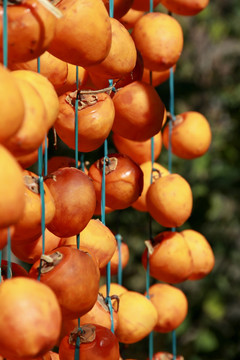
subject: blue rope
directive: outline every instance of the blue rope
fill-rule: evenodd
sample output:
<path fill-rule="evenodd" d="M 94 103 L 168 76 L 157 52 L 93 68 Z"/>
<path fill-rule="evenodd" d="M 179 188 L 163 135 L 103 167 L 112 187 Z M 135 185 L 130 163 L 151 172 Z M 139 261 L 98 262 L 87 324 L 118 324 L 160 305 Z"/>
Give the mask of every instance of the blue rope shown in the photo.
<path fill-rule="evenodd" d="M 122 285 L 122 265 L 121 252 L 122 240 L 122 236 L 119 234 L 118 233 L 115 237 L 117 241 L 118 249 L 118 284 Z"/>
<path fill-rule="evenodd" d="M 11 237 L 10 228 L 8 228 L 7 235 L 7 277 L 8 279 L 11 278 Z"/>
<path fill-rule="evenodd" d="M 3 64 L 6 68 L 8 65 L 8 26 L 7 9 L 7 0 L 3 0 Z"/>
<path fill-rule="evenodd" d="M 75 105 L 75 165 L 77 169 L 78 167 L 78 98 L 76 98 Z"/>

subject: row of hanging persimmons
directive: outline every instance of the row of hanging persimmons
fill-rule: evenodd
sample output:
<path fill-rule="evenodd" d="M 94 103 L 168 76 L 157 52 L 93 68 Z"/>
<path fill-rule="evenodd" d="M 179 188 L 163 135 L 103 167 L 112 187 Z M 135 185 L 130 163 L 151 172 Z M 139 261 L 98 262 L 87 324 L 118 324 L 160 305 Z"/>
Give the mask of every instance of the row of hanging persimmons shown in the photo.
<path fill-rule="evenodd" d="M 114 334 L 110 331 L 111 325 L 110 311 L 105 299 L 106 287 L 99 288 L 100 276 L 106 274 L 106 265 L 110 260 L 112 274 L 116 273 L 118 264 L 118 251 L 115 237 L 110 229 L 96 218 L 100 212 L 103 159 L 99 159 L 83 172 L 75 167 L 75 161 L 66 157 L 52 157 L 48 162 L 48 174 L 44 179 L 45 248 L 44 255 L 41 225 L 42 207 L 39 191 L 39 176 L 27 169 L 37 161 L 39 146 L 45 147 L 45 139 L 51 127 L 69 148 L 75 149 L 75 106 L 78 105 L 78 151 L 89 152 L 99 148 L 110 134 L 116 148 L 116 154 L 109 154 L 106 163 L 106 212 L 132 207 L 139 211 L 148 212 L 161 225 L 167 228 L 178 227 L 185 223 L 192 211 L 192 193 L 188 182 L 178 174 L 170 174 L 167 169 L 155 162 L 152 185 L 150 179 L 152 171 L 150 138 L 154 137 L 155 161 L 161 152 L 162 143 L 168 148 L 169 127 L 165 107 L 154 87 L 168 79 L 170 68 L 175 68 L 183 47 L 183 34 L 179 22 L 164 12 L 147 13 L 150 2 L 142 0 L 115 1 L 113 19 L 108 16 L 108 4 L 99 0 L 76 1 L 62 0 L 46 9 L 46 4 L 36 0 L 25 0 L 8 5 L 8 68 L 0 67 L 1 116 L 0 121 L 0 245 L 3 250 L 10 232 L 12 252 L 18 259 L 32 265 L 28 274 L 19 264 L 11 263 L 12 279 L 7 279 L 7 265 L 4 259 L 1 264 L 0 307 L 0 353 L 6 360 L 57 359 L 74 359 L 76 340 L 80 337 L 80 360 L 120 359 L 119 342 L 127 344 L 138 342 L 153 330 L 165 333 L 177 328 L 186 317 L 188 306 L 186 297 L 182 291 L 172 285 L 188 280 L 197 280 L 207 275 L 214 267 L 214 257 L 211 247 L 203 235 L 193 230 L 162 232 L 149 241 L 142 257 L 144 268 L 149 250 L 150 272 L 152 277 L 161 282 L 150 287 L 150 300 L 144 295 L 112 283 L 110 290 L 113 304 Z M 176 116 L 172 130 L 172 152 L 183 159 L 193 159 L 203 155 L 209 148 L 211 141 L 211 129 L 205 117 L 192 110 Z M 182 15 L 195 15 L 207 6 L 208 0 L 199 0 L 193 3 L 186 0 L 161 0 L 162 5 L 172 12 Z M 128 245 L 122 242 L 122 267 L 126 266 L 129 256 Z M 173 355 L 160 352 L 154 355 L 154 359 L 171 359 Z M 80 233 L 80 250 L 76 249 L 76 235 Z M 40 75 L 37 71 L 37 57 L 40 58 Z M 50 350 L 59 345 L 59 354 Z M 79 79 L 76 91 L 76 65 Z M 108 79 L 113 79 L 114 88 L 109 86 Z M 150 70 L 152 74 L 152 84 L 148 83 Z M 79 317 L 81 328 L 77 328 Z M 154 7 L 160 2 L 154 0 Z M 4 51 L 0 48 L 1 58 Z"/>

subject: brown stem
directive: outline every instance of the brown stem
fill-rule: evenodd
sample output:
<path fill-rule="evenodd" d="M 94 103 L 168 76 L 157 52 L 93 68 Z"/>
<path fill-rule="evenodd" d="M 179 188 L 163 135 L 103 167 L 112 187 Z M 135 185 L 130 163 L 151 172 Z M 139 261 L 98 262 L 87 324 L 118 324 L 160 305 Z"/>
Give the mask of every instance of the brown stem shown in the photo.
<path fill-rule="evenodd" d="M 72 330 L 69 336 L 69 340 L 68 340 L 70 345 L 76 345 L 77 339 L 78 337 L 80 340 L 80 344 L 83 343 L 89 343 L 94 341 L 96 337 L 96 328 L 94 325 L 90 324 L 85 324 L 87 325 L 84 325 L 80 328 L 76 327 L 73 331 Z"/>
<path fill-rule="evenodd" d="M 63 257 L 63 254 L 58 251 L 57 251 L 52 254 L 48 255 L 44 254 L 41 255 L 40 261 L 40 265 L 38 268 L 41 274 L 47 273 L 47 272 L 51 271 L 54 267 L 60 263 Z"/>

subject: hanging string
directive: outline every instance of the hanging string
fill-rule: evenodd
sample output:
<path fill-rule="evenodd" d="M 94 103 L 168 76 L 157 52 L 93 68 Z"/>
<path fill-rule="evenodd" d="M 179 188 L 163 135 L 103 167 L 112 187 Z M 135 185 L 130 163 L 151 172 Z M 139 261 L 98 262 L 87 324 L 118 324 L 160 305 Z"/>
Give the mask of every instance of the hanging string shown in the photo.
<path fill-rule="evenodd" d="M 7 0 L 3 0 L 3 64 L 6 68 L 8 65 L 8 25 L 7 8 Z"/>

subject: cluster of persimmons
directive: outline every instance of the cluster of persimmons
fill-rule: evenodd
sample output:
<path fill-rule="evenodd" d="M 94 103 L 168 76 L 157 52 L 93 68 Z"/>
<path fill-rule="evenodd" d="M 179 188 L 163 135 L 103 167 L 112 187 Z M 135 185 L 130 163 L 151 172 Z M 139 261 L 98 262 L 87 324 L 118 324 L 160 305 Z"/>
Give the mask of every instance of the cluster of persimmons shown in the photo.
<path fill-rule="evenodd" d="M 61 0 L 51 3 L 46 0 L 21 0 L 7 5 L 8 31 L 8 67 L 0 65 L 1 118 L 0 123 L 0 249 L 4 248 L 11 238 L 11 250 L 18 259 L 32 265 L 29 273 L 17 263 L 11 263 L 11 278 L 7 275 L 9 268 L 5 259 L 1 263 L 0 310 L 0 358 L 8 360 L 73 360 L 78 347 L 80 360 L 120 360 L 119 343 L 131 344 L 140 341 L 153 330 L 163 333 L 176 329 L 185 319 L 188 309 L 187 298 L 181 290 L 173 285 L 184 281 L 201 279 L 211 271 L 214 265 L 214 255 L 206 238 L 195 230 L 169 231 L 184 224 L 191 215 L 193 199 L 189 183 L 179 174 L 171 173 L 157 162 L 151 163 L 151 139 L 154 138 L 154 161 L 158 158 L 163 144 L 167 149 L 169 144 L 169 125 L 165 106 L 154 87 L 169 79 L 170 69 L 174 70 L 183 48 L 183 31 L 178 21 L 167 12 L 149 12 L 149 0 L 115 0 L 113 17 L 109 17 L 109 4 L 107 0 Z M 110 261 L 112 274 L 118 273 L 119 251 L 114 233 L 97 218 L 101 213 L 103 168 L 105 172 L 105 213 L 132 206 L 137 211 L 148 212 L 154 220 L 167 229 L 146 242 L 147 247 L 142 256 L 142 264 L 146 268 L 149 253 L 150 275 L 159 281 L 148 289 L 151 298 L 112 282 L 109 295 L 105 285 L 99 288 L 100 275 L 106 275 L 106 266 Z M 188 111 L 177 116 L 172 123 L 171 140 L 172 152 L 179 157 L 191 160 L 202 155 L 210 148 L 211 132 L 207 119 L 198 112 Z M 71 158 L 53 156 L 48 162 L 48 175 L 36 174 L 28 169 L 38 160 L 40 145 L 43 151 L 48 144 L 45 140 L 51 127 L 68 147 L 86 153 L 99 149 L 110 134 L 117 152 L 97 160 L 82 172 Z M 160 3 L 170 12 L 188 16 L 196 15 L 207 6 L 209 0 L 153 0 L 154 7 Z M 121 250 L 122 267 L 126 267 L 129 257 L 128 245 L 122 241 Z M 155 360 L 173 359 L 171 354 L 159 352 L 153 356 Z M 0 32 L 3 37 L 3 8 L 0 4 Z M 40 178 L 43 182 L 44 194 L 40 197 Z M 0 43 L 0 58 L 3 63 L 4 49 Z M 75 238 L 80 234 L 80 249 Z M 55 347 L 59 347 L 59 353 L 51 351 Z M 42 234 L 43 212 L 45 229 Z M 105 297 L 110 297 L 112 308 Z"/>

